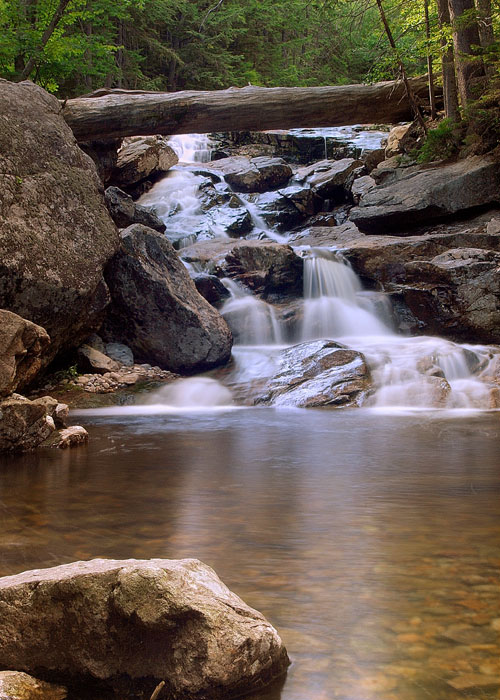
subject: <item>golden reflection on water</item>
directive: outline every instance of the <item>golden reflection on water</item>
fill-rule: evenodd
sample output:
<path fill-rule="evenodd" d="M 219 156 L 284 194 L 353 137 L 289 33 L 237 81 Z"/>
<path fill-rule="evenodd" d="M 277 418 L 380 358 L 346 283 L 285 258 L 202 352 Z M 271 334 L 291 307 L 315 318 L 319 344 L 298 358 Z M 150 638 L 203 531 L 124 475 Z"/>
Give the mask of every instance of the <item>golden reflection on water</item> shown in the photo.
<path fill-rule="evenodd" d="M 197 557 L 211 565 L 231 588 L 268 617 L 279 630 L 294 661 L 282 690 L 278 686 L 258 696 L 258 700 L 433 700 L 500 698 L 500 462 L 498 450 L 499 416 L 486 414 L 455 419 L 424 416 L 382 416 L 361 412 L 256 410 L 228 413 L 90 420 L 91 441 L 87 449 L 41 452 L 4 459 L 0 485 L 0 575 L 97 556 L 120 558 Z"/>

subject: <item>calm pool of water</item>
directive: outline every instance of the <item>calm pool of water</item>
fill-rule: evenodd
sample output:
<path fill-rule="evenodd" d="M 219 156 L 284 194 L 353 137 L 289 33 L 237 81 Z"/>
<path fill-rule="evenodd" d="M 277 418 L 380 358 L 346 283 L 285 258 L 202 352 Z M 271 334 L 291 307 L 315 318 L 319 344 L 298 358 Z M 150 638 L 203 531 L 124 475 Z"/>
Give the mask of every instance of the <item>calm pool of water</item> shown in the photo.
<path fill-rule="evenodd" d="M 270 619 L 284 639 L 293 663 L 284 684 L 258 696 L 258 700 L 446 700 L 456 698 L 497 698 L 500 685 L 500 415 L 479 414 L 457 417 L 436 414 L 386 415 L 357 411 L 249 409 L 214 413 L 80 418 L 92 434 L 89 446 L 68 451 L 44 451 L 2 459 L 0 478 L 0 575 L 97 556 L 117 558 L 196 557 L 213 566 L 227 585 Z"/>

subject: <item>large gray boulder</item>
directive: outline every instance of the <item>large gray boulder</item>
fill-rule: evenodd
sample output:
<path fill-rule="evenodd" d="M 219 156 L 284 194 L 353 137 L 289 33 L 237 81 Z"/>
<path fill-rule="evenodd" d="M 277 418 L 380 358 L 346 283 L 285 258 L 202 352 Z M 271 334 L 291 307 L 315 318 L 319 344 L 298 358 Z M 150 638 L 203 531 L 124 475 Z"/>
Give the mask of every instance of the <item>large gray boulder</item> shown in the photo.
<path fill-rule="evenodd" d="M 57 677 L 68 684 L 86 684 L 90 690 L 95 683 L 113 688 L 120 697 L 149 697 L 158 682 L 165 681 L 165 697 L 180 700 L 216 700 L 236 697 L 258 690 L 285 671 L 289 663 L 286 651 L 276 631 L 261 614 L 249 607 L 223 584 L 212 569 L 196 560 L 96 560 L 31 571 L 0 579 L 0 656 L 2 667 L 35 670 L 39 678 Z"/>
<path fill-rule="evenodd" d="M 362 406 L 370 386 L 370 374 L 363 355 L 331 340 L 317 340 L 302 343 L 280 352 L 277 358 L 278 370 L 267 382 L 260 394 L 255 400 L 256 404 L 272 405 L 276 406 L 313 407 L 329 406 L 336 407 Z"/>
<path fill-rule="evenodd" d="M 43 328 L 11 312 L 0 309 L 0 396 L 6 396 L 30 383 L 43 365 L 44 355 L 50 343 L 50 338 Z"/>
<path fill-rule="evenodd" d="M 150 363 L 172 371 L 186 373 L 200 371 L 222 364 L 230 358 L 232 338 L 227 324 L 215 309 L 200 295 L 172 246 L 164 236 L 142 225 L 133 225 L 121 232 L 122 247 L 107 267 L 106 276 L 112 295 L 112 302 L 104 327 L 104 332 L 108 340 L 123 342 L 131 348 L 137 361 Z"/>
<path fill-rule="evenodd" d="M 359 205 L 350 211 L 350 220 L 356 224 L 360 230 L 370 233 L 402 232 L 417 225 L 448 217 L 480 206 L 500 203 L 500 163 L 497 159 L 487 156 L 475 156 L 446 166 L 410 169 L 394 181 L 373 188 L 360 198 Z"/>
<path fill-rule="evenodd" d="M 80 150 L 70 129 L 61 116 L 61 107 L 57 99 L 29 81 L 17 84 L 0 79 L 0 307 L 11 311 L 45 328 L 51 339 L 51 344 L 42 358 L 46 365 L 61 348 L 75 347 L 99 325 L 109 298 L 103 275 L 103 267 L 118 247 L 119 242 L 117 230 L 104 204 L 101 186 L 93 161 Z"/>

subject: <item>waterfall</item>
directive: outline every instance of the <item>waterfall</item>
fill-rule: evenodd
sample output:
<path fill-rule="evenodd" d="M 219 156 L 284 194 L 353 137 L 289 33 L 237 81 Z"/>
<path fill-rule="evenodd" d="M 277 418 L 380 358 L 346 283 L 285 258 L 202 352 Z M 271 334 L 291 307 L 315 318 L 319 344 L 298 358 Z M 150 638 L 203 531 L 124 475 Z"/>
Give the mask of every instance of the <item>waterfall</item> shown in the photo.
<path fill-rule="evenodd" d="M 322 249 L 311 249 L 304 259 L 304 316 L 301 337 L 302 341 L 323 338 L 337 338 L 348 335 L 371 336 L 390 334 L 389 328 L 377 317 L 370 299 L 363 295 L 361 283 L 346 261 L 338 255 Z"/>
<path fill-rule="evenodd" d="M 211 159 L 211 139 L 205 134 L 183 134 L 171 136 L 168 142 L 169 146 L 174 150 L 178 157 L 180 162 L 185 163 L 208 163 Z"/>
<path fill-rule="evenodd" d="M 359 279 L 341 255 L 320 249 L 307 250 L 304 262 L 304 316 L 301 333 L 302 341 L 323 338 L 331 338 L 363 353 L 370 368 L 374 390 L 368 404 L 374 407 L 437 408 L 493 408 L 495 404 L 491 387 L 472 371 L 471 366 L 484 367 L 491 363 L 492 347 L 462 346 L 451 341 L 433 337 L 407 337 L 394 333 L 382 315 L 384 306 L 379 305 L 363 291 Z"/>
<path fill-rule="evenodd" d="M 283 343 L 281 330 L 274 308 L 269 304 L 259 299 L 240 284 L 228 278 L 221 280 L 230 293 L 230 297 L 224 304 L 221 310 L 222 315 L 226 320 L 234 333 L 236 345 L 278 345 Z"/>

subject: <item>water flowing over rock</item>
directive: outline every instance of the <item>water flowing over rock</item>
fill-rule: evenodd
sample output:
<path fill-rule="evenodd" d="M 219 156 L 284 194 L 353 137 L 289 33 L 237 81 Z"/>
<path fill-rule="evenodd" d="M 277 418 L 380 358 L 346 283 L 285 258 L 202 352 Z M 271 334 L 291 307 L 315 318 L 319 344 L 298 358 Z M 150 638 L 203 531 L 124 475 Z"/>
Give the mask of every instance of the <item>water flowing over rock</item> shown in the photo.
<path fill-rule="evenodd" d="M 256 399 L 254 403 L 278 406 L 313 407 L 328 406 L 338 407 L 361 406 L 365 401 L 370 384 L 370 374 L 362 354 L 335 342 L 326 340 L 317 340 L 296 345 L 280 352 L 277 358 L 279 368 L 275 375 L 269 380 L 262 394 Z"/>
<path fill-rule="evenodd" d="M 225 322 L 213 307 L 198 293 L 194 284 L 170 243 L 159 233 L 140 225 L 133 225 L 121 233 L 122 248 L 113 259 L 106 270 L 106 277 L 112 294 L 112 303 L 105 324 L 105 332 L 109 340 L 122 342 L 130 346 L 136 358 L 173 371 L 188 372 L 200 371 L 222 364 L 229 358 L 232 344 L 231 334 Z"/>
<path fill-rule="evenodd" d="M 166 697 L 174 697 L 180 700 L 233 698 L 259 689 L 274 678 L 284 673 L 289 663 L 285 649 L 276 631 L 261 614 L 249 607 L 223 584 L 212 569 L 196 560 L 96 560 L 22 573 L 0 579 L 0 607 L 2 623 L 0 634 L 0 654 L 3 665 L 13 668 L 36 669 L 38 676 L 68 678 L 68 684 L 78 682 L 104 684 L 115 689 L 121 697 L 150 696 L 158 682 L 166 681 Z"/>
<path fill-rule="evenodd" d="M 29 82 L 16 84 L 0 80 L 0 191 L 0 307 L 11 311 L 45 328 L 51 339 L 51 344 L 43 356 L 43 364 L 47 365 L 59 350 L 75 347 L 99 325 L 109 298 L 102 272 L 105 264 L 117 249 L 119 242 L 117 231 L 104 204 L 100 183 L 93 161 L 79 149 L 71 132 L 61 116 L 59 101 L 41 88 Z"/>
<path fill-rule="evenodd" d="M 363 167 L 363 161 L 350 158 L 347 158 L 336 161 L 324 160 L 307 167 L 299 169 L 296 176 L 299 181 L 306 182 L 317 195 L 323 199 L 332 199 L 336 202 L 342 201 L 346 194 L 352 175 L 355 170 Z"/>
<path fill-rule="evenodd" d="M 484 156 L 475 156 L 459 162 L 437 168 L 430 167 L 413 169 L 406 175 L 402 174 L 395 182 L 373 188 L 361 198 L 359 205 L 351 211 L 350 218 L 360 229 L 369 233 L 384 233 L 405 230 L 423 222 L 429 222 L 485 205 L 500 204 L 500 163 L 495 158 Z"/>
<path fill-rule="evenodd" d="M 0 396 L 5 396 L 29 384 L 43 365 L 43 355 L 50 343 L 50 338 L 43 328 L 8 311 L 0 310 Z"/>

